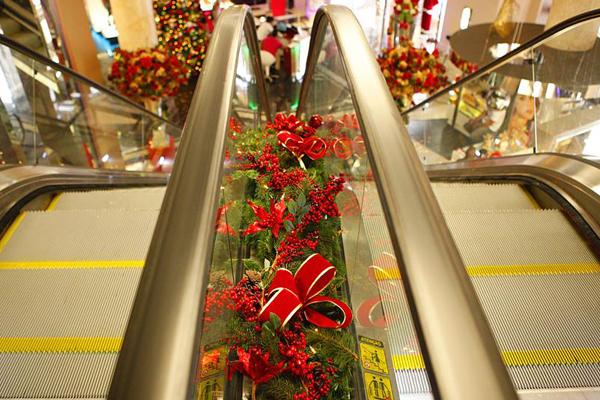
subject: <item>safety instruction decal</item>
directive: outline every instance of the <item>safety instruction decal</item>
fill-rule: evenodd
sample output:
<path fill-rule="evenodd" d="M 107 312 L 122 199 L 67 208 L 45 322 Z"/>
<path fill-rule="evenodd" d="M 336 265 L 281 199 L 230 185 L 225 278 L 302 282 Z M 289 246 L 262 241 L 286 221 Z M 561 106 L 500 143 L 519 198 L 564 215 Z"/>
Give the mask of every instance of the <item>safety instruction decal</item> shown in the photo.
<path fill-rule="evenodd" d="M 223 374 L 225 370 L 226 358 L 225 347 L 221 346 L 216 348 L 210 349 L 205 349 L 200 358 L 199 359 L 198 371 L 198 375 L 197 379 L 200 380 L 212 375 L 219 374 Z"/>
<path fill-rule="evenodd" d="M 366 370 L 372 371 L 377 373 L 388 374 L 388 369 L 384 347 L 383 342 L 359 335 L 361 361 L 362 367 Z"/>
<path fill-rule="evenodd" d="M 218 376 L 213 378 L 205 380 L 199 383 L 197 388 L 196 395 L 196 400 L 212 400 L 223 399 L 224 393 L 224 383 L 225 385 L 224 377 Z"/>
<path fill-rule="evenodd" d="M 366 372 L 365 375 L 365 384 L 367 396 L 367 400 L 393 400 L 391 382 L 389 378 L 385 376 L 377 375 Z"/>

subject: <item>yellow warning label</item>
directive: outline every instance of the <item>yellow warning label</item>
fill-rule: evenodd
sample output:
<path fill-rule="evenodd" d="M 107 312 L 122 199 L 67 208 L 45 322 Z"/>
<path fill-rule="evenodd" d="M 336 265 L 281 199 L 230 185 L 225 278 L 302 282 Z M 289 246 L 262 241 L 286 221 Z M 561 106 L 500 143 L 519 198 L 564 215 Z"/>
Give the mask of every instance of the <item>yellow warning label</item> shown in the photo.
<path fill-rule="evenodd" d="M 198 373 L 198 378 L 199 380 L 212 375 L 219 373 L 223 374 L 225 370 L 226 356 L 225 352 L 225 348 L 223 346 L 209 350 L 205 350 L 201 356 L 199 360 Z"/>
<path fill-rule="evenodd" d="M 365 373 L 365 384 L 367 395 L 367 400 L 393 400 L 391 382 L 388 377 L 381 376 L 369 373 Z"/>
<path fill-rule="evenodd" d="M 388 374 L 388 370 L 384 348 L 382 342 L 372 339 L 366 337 L 360 336 L 360 347 L 361 363 L 364 369 L 379 373 Z"/>
<path fill-rule="evenodd" d="M 221 376 L 205 380 L 199 383 L 197 389 L 196 396 L 196 400 L 210 400 L 223 399 L 224 393 L 224 377 Z"/>

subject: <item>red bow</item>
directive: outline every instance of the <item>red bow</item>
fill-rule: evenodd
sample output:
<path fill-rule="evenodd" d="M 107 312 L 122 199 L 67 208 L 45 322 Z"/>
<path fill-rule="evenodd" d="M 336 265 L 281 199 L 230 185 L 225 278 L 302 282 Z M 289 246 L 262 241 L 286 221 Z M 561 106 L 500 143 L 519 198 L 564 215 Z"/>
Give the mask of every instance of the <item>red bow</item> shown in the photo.
<path fill-rule="evenodd" d="M 259 314 L 259 320 L 267 322 L 272 312 L 279 317 L 283 327 L 297 312 L 302 311 L 307 321 L 319 327 L 326 328 L 344 328 L 349 326 L 352 320 L 352 312 L 348 305 L 337 299 L 325 296 L 318 296 L 329 284 L 334 279 L 337 269 L 319 254 L 313 254 L 302 263 L 295 275 L 285 268 L 278 269 L 267 293 L 270 298 L 262 308 Z M 341 311 L 343 318 L 339 323 L 331 319 L 309 306 L 320 303 L 331 303 Z"/>
<path fill-rule="evenodd" d="M 324 139 L 316 136 L 311 136 L 304 138 L 302 136 L 289 132 L 291 131 L 282 130 L 277 135 L 279 142 L 287 149 L 298 158 L 300 158 L 304 155 L 306 155 L 313 160 L 319 159 L 325 156 L 327 149 L 327 144 Z"/>

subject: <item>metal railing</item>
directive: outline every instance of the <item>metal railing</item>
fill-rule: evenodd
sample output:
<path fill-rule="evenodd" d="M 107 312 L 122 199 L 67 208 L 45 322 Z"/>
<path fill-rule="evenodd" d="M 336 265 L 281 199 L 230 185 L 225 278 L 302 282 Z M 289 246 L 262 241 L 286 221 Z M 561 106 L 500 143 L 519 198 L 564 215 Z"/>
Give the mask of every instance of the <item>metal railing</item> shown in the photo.
<path fill-rule="evenodd" d="M 221 13 L 212 37 L 200 80 L 195 92 L 183 131 L 181 144 L 157 223 L 108 397 L 109 399 L 146 400 L 181 400 L 191 398 L 191 387 L 200 336 L 204 302 L 215 232 L 214 226 L 223 169 L 225 141 L 235 84 L 237 62 L 244 33 L 259 86 L 259 94 L 268 119 L 270 115 L 253 18 L 247 6 L 234 6 Z"/>
<path fill-rule="evenodd" d="M 413 111 L 423 107 L 432 101 L 441 97 L 452 91 L 458 92 L 463 85 L 485 75 L 510 62 L 516 57 L 531 50 L 533 48 L 538 46 L 545 41 L 568 30 L 572 29 L 586 22 L 600 17 L 600 9 L 590 11 L 580 14 L 565 20 L 552 27 L 535 37 L 524 43 L 524 44 L 491 62 L 475 72 L 464 77 L 455 83 L 435 93 L 425 100 L 403 111 L 401 115 L 406 115 Z"/>
<path fill-rule="evenodd" d="M 436 398 L 464 400 L 473 399 L 516 399 L 517 397 L 495 343 L 494 338 L 434 195 L 431 186 L 373 54 L 355 17 L 346 7 L 326 6 L 318 11 L 314 20 L 308 63 L 300 97 L 299 114 L 303 110 L 327 28 L 331 26 L 347 79 L 359 123 L 366 145 L 394 250 L 400 263 L 402 279 L 412 312 L 433 392 Z"/>

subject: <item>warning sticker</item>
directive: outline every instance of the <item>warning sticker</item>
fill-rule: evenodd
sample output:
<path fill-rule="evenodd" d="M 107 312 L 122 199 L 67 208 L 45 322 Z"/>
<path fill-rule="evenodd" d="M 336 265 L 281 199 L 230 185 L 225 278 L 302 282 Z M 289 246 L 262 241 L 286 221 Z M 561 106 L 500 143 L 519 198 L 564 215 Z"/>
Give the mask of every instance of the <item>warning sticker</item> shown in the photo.
<path fill-rule="evenodd" d="M 217 377 L 205 380 L 199 383 L 197 388 L 196 395 L 196 400 L 210 400 L 223 399 L 224 393 L 224 377 Z"/>
<path fill-rule="evenodd" d="M 198 380 L 202 379 L 209 376 L 219 373 L 223 374 L 225 370 L 226 358 L 225 347 L 221 346 L 210 350 L 205 350 L 199 359 L 198 372 Z"/>
<path fill-rule="evenodd" d="M 361 363 L 364 369 L 379 373 L 388 374 L 388 370 L 383 343 L 379 341 L 362 336 L 360 336 L 360 347 Z"/>
<path fill-rule="evenodd" d="M 393 400 L 392 390 L 391 385 L 390 379 L 387 377 L 377 375 L 369 373 L 365 373 L 365 383 L 367 395 L 367 400 Z"/>

